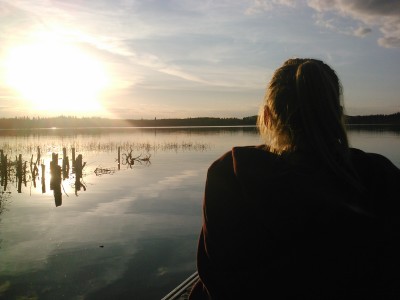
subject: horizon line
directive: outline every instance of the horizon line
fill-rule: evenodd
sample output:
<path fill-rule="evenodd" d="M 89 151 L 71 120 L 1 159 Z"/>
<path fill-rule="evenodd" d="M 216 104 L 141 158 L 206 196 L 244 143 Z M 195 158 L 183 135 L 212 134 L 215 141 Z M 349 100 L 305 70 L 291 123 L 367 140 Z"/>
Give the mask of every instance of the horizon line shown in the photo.
<path fill-rule="evenodd" d="M 120 120 L 133 120 L 137 121 L 152 120 L 150 121 L 159 120 L 174 120 L 199 119 L 203 118 L 204 119 L 240 119 L 258 117 L 258 114 L 251 115 L 242 117 L 216 117 L 208 116 L 186 117 L 166 117 L 156 118 L 158 117 L 150 118 L 116 118 L 97 116 L 75 116 L 69 115 L 47 116 L 23 116 L 5 117 L 1 117 L 0 119 L 15 119 L 19 120 L 24 119 L 52 119 L 63 118 L 86 119 L 97 119 Z M 381 113 L 375 114 L 353 115 L 345 114 L 345 117 L 359 117 L 382 116 L 390 116 L 400 114 L 400 111 L 396 112 L 390 113 L 389 114 Z"/>

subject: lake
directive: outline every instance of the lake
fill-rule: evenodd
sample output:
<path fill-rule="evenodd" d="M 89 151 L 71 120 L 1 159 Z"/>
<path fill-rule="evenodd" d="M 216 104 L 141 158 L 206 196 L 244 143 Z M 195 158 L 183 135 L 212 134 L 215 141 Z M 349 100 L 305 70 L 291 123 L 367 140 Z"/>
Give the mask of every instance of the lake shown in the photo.
<path fill-rule="evenodd" d="M 1 176 L 0 213 L 0 299 L 160 299 L 196 270 L 196 246 L 201 223 L 201 212 L 203 192 L 207 169 L 212 162 L 225 152 L 238 145 L 254 145 L 262 143 L 254 127 L 205 127 L 199 128 L 127 128 L 51 129 L 24 131 L 0 131 L 0 149 L 3 153 Z M 387 126 L 354 126 L 349 127 L 349 137 L 352 146 L 368 152 L 376 152 L 386 156 L 400 168 L 400 128 Z M 72 165 L 72 152 L 74 148 L 76 160 L 82 159 L 82 163 Z M 64 147 L 69 160 L 67 165 L 63 152 Z M 7 164 L 3 160 L 7 154 Z"/>

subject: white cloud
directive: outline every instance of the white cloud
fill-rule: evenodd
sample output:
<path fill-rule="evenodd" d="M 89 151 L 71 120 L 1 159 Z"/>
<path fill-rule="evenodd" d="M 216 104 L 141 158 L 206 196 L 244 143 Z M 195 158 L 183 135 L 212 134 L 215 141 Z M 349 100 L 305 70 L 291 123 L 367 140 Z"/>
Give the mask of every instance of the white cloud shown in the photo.
<path fill-rule="evenodd" d="M 273 6 L 271 2 L 270 1 L 260 0 L 254 0 L 253 2 L 248 8 L 245 13 L 249 15 L 272 10 Z"/>
<path fill-rule="evenodd" d="M 282 6 L 295 7 L 296 5 L 296 1 L 294 0 L 252 0 L 249 6 L 245 12 L 245 14 L 251 15 L 268 11 L 270 11 L 276 7 L 277 6 Z"/>
<path fill-rule="evenodd" d="M 393 47 L 400 48 L 400 16 L 396 17 L 398 18 L 393 17 L 392 20 L 388 20 L 380 29 L 384 36 L 378 39 L 379 46 L 380 45 L 384 47 Z"/>
<path fill-rule="evenodd" d="M 353 35 L 362 37 L 371 32 L 370 27 L 374 26 L 378 27 L 383 36 L 378 41 L 379 45 L 386 47 L 400 47 L 400 1 L 382 0 L 362 1 L 364 0 L 308 0 L 308 6 L 317 11 L 317 24 L 344 33 L 349 33 L 348 28 L 344 28 L 332 17 L 332 13 L 336 17 L 353 19 L 363 24 L 352 32 Z M 330 19 L 327 19 L 329 15 Z"/>

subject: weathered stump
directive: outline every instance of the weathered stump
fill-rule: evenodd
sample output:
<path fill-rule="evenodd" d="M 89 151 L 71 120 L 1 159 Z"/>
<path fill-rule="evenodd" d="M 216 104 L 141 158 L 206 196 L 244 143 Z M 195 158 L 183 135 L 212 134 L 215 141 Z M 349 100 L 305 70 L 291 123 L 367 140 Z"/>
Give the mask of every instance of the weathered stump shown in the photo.
<path fill-rule="evenodd" d="M 50 190 L 53 190 L 54 194 L 55 204 L 57 206 L 61 206 L 62 202 L 61 183 L 61 166 L 58 165 L 58 154 L 54 153 L 52 153 L 52 160 L 50 163 L 50 172 L 51 176 L 50 183 Z"/>
<path fill-rule="evenodd" d="M 22 166 L 22 154 L 19 154 L 16 164 L 16 171 L 17 185 L 17 189 L 18 193 L 21 193 L 22 191 L 22 179 L 23 175 Z"/>
<path fill-rule="evenodd" d="M 121 147 L 118 147 L 118 170 L 120 170 L 120 166 L 121 162 L 120 159 L 121 161 L 120 157 L 121 159 L 120 151 L 121 153 Z"/>
<path fill-rule="evenodd" d="M 41 181 L 42 189 L 42 193 L 46 193 L 46 188 L 45 173 L 45 165 L 43 164 L 41 164 Z"/>
<path fill-rule="evenodd" d="M 83 158 L 81 154 L 79 154 L 75 162 L 75 193 L 77 196 L 77 192 L 81 190 L 82 187 L 85 191 L 86 189 L 85 185 L 81 182 L 81 179 L 83 175 L 83 168 L 85 167 L 86 163 L 87 162 L 82 162 Z"/>
<path fill-rule="evenodd" d="M 8 166 L 7 155 L 4 155 L 3 150 L 1 150 L 0 155 L 1 168 L 0 172 L 1 176 L 1 186 L 4 186 L 4 190 L 6 189 L 8 176 Z"/>
<path fill-rule="evenodd" d="M 67 155 L 66 154 L 66 148 L 63 148 L 63 153 L 62 168 L 63 180 L 64 180 L 69 177 L 69 160 Z"/>

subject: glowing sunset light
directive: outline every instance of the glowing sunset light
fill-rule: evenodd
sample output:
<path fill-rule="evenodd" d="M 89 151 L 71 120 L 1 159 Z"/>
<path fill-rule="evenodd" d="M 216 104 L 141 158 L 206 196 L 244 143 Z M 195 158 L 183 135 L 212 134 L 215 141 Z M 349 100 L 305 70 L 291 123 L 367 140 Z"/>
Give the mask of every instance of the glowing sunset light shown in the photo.
<path fill-rule="evenodd" d="M 305 57 L 323 60 L 336 70 L 344 88 L 343 100 L 347 115 L 390 114 L 399 111 L 400 79 L 400 1 L 288 0 L 203 1 L 127 0 L 104 0 L 100 1 L 0 0 L 0 118 L 48 116 L 94 116 L 122 119 L 138 119 L 204 117 L 244 117 L 256 115 L 262 102 L 265 89 L 274 71 L 288 58 Z"/>
<path fill-rule="evenodd" d="M 5 79 L 7 84 L 18 93 L 30 104 L 32 109 L 52 113 L 59 113 L 70 112 L 74 113 L 91 112 L 95 113 L 102 111 L 102 106 L 100 100 L 101 93 L 109 84 L 109 78 L 104 68 L 100 62 L 78 48 L 68 44 L 60 42 L 39 42 L 35 43 L 22 45 L 11 48 L 5 60 Z"/>

